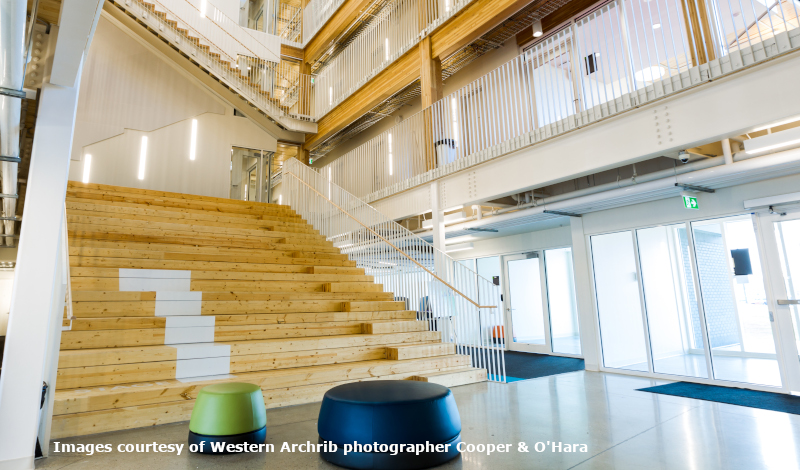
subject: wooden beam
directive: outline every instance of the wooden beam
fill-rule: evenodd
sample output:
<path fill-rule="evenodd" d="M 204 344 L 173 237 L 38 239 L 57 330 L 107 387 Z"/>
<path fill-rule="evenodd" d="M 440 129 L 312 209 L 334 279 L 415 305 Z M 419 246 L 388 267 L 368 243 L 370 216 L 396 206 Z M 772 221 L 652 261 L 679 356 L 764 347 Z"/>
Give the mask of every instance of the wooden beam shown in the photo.
<path fill-rule="evenodd" d="M 462 11 L 431 34 L 432 48 L 432 57 L 445 58 L 459 50 L 481 36 L 501 22 L 529 4 L 529 0 L 476 0 Z M 535 0 L 533 4 L 534 8 L 542 7 L 548 0 Z"/>
<path fill-rule="evenodd" d="M 401 57 L 371 80 L 355 93 L 349 97 L 318 121 L 318 134 L 307 135 L 304 148 L 312 148 L 343 128 L 347 125 L 419 78 L 419 48 L 412 48 Z"/>
<path fill-rule="evenodd" d="M 412 83 L 421 76 L 419 66 L 420 48 L 416 47 L 409 51 L 323 117 L 318 122 L 318 133 L 306 136 L 305 147 L 312 148 L 360 117 L 383 101 Z M 430 58 L 444 58 L 460 49 L 518 11 L 527 4 L 529 0 L 477 0 L 442 25 L 429 36 L 431 53 Z M 306 61 L 315 53 L 306 47 Z M 536 0 L 535 4 L 542 5 L 548 0 Z"/>
<path fill-rule="evenodd" d="M 326 51 L 330 48 L 334 40 L 346 30 L 372 2 L 372 0 L 346 0 L 324 25 L 307 44 L 304 50 L 305 60 L 308 63 L 312 63 L 318 59 Z"/>
<path fill-rule="evenodd" d="M 303 61 L 304 57 L 304 53 L 303 49 L 298 48 L 282 44 L 280 53 L 282 58 L 288 58 L 294 60 Z"/>

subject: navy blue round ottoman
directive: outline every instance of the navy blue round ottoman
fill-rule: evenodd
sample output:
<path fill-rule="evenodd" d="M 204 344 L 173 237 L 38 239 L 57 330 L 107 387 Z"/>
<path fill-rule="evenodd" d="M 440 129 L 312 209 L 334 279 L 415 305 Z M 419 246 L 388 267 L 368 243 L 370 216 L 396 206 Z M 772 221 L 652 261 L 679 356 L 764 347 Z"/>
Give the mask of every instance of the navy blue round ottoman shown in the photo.
<path fill-rule="evenodd" d="M 458 455 L 457 445 L 461 442 L 461 423 L 454 397 L 448 388 L 433 383 L 404 380 L 358 382 L 342 385 L 329 390 L 323 397 L 318 423 L 319 442 L 336 444 L 336 450 L 331 450 L 332 446 L 320 452 L 322 457 L 329 462 L 346 468 L 378 470 L 401 469 L 422 469 L 442 464 Z"/>

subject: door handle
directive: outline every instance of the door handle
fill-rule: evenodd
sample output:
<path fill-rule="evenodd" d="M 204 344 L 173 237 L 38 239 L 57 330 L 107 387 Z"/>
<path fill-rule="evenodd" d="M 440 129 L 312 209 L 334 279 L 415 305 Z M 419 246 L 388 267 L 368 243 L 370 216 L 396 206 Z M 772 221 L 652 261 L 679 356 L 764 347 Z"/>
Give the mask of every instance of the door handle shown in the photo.
<path fill-rule="evenodd" d="M 777 301 L 778 305 L 800 305 L 800 299 L 780 299 L 778 300 Z"/>

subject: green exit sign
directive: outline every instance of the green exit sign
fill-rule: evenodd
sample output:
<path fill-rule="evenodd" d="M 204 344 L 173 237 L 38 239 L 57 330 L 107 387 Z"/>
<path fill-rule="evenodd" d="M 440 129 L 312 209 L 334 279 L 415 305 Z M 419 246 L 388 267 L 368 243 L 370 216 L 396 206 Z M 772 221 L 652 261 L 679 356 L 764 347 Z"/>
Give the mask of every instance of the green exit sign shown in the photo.
<path fill-rule="evenodd" d="M 685 208 L 690 209 L 699 210 L 699 206 L 697 198 L 692 196 L 683 196 L 683 199 Z"/>

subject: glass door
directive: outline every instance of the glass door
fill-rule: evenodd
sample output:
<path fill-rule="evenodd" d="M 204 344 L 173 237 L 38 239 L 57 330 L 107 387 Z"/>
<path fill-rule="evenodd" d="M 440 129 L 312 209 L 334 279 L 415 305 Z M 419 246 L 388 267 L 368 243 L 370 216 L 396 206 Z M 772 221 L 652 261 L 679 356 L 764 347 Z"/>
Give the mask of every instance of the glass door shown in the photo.
<path fill-rule="evenodd" d="M 549 320 L 546 314 L 547 304 L 543 294 L 544 290 L 544 263 L 542 263 L 538 251 L 524 254 L 504 256 L 505 280 L 505 301 L 507 325 L 509 329 L 507 340 L 508 349 L 527 352 L 550 353 L 550 335 L 546 334 L 549 330 Z"/>
<path fill-rule="evenodd" d="M 746 215 L 701 221 L 691 223 L 693 242 L 703 310 L 705 317 L 714 379 L 778 387 L 782 385 L 780 369 L 776 353 L 773 325 L 767 299 L 758 242 L 752 216 Z"/>
<path fill-rule="evenodd" d="M 666 375 L 688 377 L 708 382 L 723 382 L 727 385 L 746 384 L 756 388 L 792 388 L 792 373 L 800 386 L 800 365 L 798 361 L 796 341 L 800 335 L 790 334 L 791 351 L 786 353 L 780 336 L 785 329 L 773 323 L 773 298 L 784 299 L 790 305 L 797 287 L 792 279 L 793 266 L 800 270 L 800 216 L 766 225 L 775 235 L 762 236 L 763 229 L 757 230 L 756 215 L 741 215 L 590 236 L 596 302 L 604 367 Z M 792 332 L 791 305 L 786 307 L 787 330 Z M 775 283 L 785 290 L 774 291 Z M 776 265 L 777 275 L 768 270 Z M 786 282 L 769 282 L 786 277 Z M 792 358 L 788 367 L 786 357 Z M 761 256 L 767 252 L 766 262 Z M 774 293 L 768 295 L 771 285 Z"/>
<path fill-rule="evenodd" d="M 800 349 L 800 210 L 795 209 L 784 212 L 773 212 L 769 214 L 760 214 L 758 218 L 760 222 L 759 226 L 763 234 L 763 240 L 767 262 L 765 270 L 768 275 L 772 301 L 770 307 L 778 333 L 778 354 L 784 364 L 785 378 L 787 386 L 792 393 L 800 394 L 800 361 L 797 354 Z"/>

